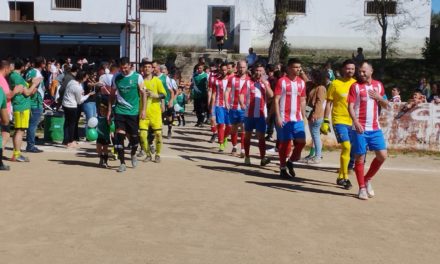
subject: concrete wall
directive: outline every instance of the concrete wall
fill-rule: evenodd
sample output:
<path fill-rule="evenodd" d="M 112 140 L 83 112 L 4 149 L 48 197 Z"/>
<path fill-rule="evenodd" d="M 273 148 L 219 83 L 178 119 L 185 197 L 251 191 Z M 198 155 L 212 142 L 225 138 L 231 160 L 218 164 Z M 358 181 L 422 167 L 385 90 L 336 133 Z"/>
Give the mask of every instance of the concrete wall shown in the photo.
<path fill-rule="evenodd" d="M 269 32 L 273 25 L 274 11 L 274 0 L 168 0 L 166 11 L 141 11 L 141 22 L 153 29 L 154 45 L 173 46 L 193 46 L 206 49 L 208 41 L 208 28 L 211 24 L 208 20 L 208 6 L 234 6 L 234 13 L 229 30 L 237 29 L 235 34 L 239 34 L 239 26 L 242 21 L 249 21 L 250 29 L 249 40 L 243 39 L 243 43 L 250 44 L 257 49 L 267 50 L 270 43 L 271 36 Z M 333 49 L 354 51 L 358 46 L 362 46 L 367 51 L 379 52 L 380 29 L 373 16 L 365 16 L 365 1 L 359 0 L 307 0 L 306 15 L 289 16 L 294 22 L 289 24 L 286 34 L 287 39 L 294 49 L 318 49 L 329 50 Z M 52 8 L 52 0 L 35 0 L 35 21 L 42 21 L 125 23 L 126 0 L 82 0 L 82 10 L 58 10 Z M 424 45 L 424 39 L 430 35 L 430 23 L 431 1 L 425 0 L 398 0 L 400 5 L 399 11 L 406 10 L 409 15 L 401 15 L 390 18 L 390 36 L 393 36 L 392 27 L 393 23 L 409 22 L 410 26 L 400 32 L 400 41 L 395 45 L 401 56 L 420 56 L 420 50 Z M 9 20 L 8 0 L 0 0 L 0 20 Z M 241 47 L 242 51 L 248 49 Z M 236 39 L 235 45 L 239 44 Z"/>
<path fill-rule="evenodd" d="M 381 111 L 380 124 L 389 149 L 412 150 L 420 150 L 440 152 L 440 104 L 429 103 L 421 104 L 407 112 L 403 116 L 396 120 L 395 117 L 400 111 L 405 103 L 393 103 L 388 110 L 384 109 Z M 326 146 L 338 146 L 333 130 L 332 133 L 326 136 L 322 136 L 323 144 Z M 307 130 L 307 139 L 310 144 L 310 134 Z"/>
<path fill-rule="evenodd" d="M 329 50 L 333 49 L 354 51 L 358 46 L 362 46 L 368 51 L 375 51 L 378 55 L 380 44 L 380 29 L 373 17 L 364 15 L 365 9 L 363 0 L 308 0 L 306 15 L 289 16 L 293 22 L 289 24 L 286 34 L 287 39 L 295 49 L 324 49 Z M 274 0 L 214 0 L 203 2 L 195 0 L 180 1 L 176 0 L 169 0 L 167 12 L 142 12 L 142 20 L 154 28 L 155 45 L 177 45 L 205 47 L 207 40 L 207 27 L 208 5 L 235 5 L 235 11 L 234 28 L 238 28 L 242 20 L 250 21 L 251 29 L 251 45 L 258 49 L 266 50 L 270 43 L 271 36 L 269 32 L 273 25 L 274 11 Z M 398 16 L 390 19 L 390 36 L 394 35 L 391 29 L 393 23 L 400 23 L 411 18 L 411 25 L 400 32 L 400 40 L 395 46 L 399 51 L 401 56 L 420 56 L 420 50 L 424 45 L 424 41 L 429 35 L 431 4 L 428 0 L 399 0 L 402 9 L 407 11 L 412 15 Z"/>
<path fill-rule="evenodd" d="M 295 49 L 339 49 L 354 50 L 360 45 L 366 50 L 374 50 L 379 52 L 380 42 L 380 27 L 373 17 L 364 15 L 365 10 L 364 5 L 365 1 L 357 0 L 307 0 L 306 15 L 290 16 L 291 22 L 286 31 L 287 40 Z M 401 5 L 401 11 L 408 11 L 411 15 L 396 16 L 390 19 L 390 36 L 393 35 L 392 28 L 392 23 L 400 23 L 411 17 L 410 26 L 400 32 L 400 40 L 396 46 L 401 51 L 401 55 L 420 56 L 420 50 L 424 45 L 425 38 L 429 36 L 431 5 L 430 1 L 424 0 L 398 0 Z M 268 33 L 272 26 L 273 15 L 266 15 L 274 12 L 274 1 L 256 0 L 257 13 L 253 10 L 245 14 L 253 23 L 254 29 L 253 46 L 258 47 L 264 47 L 270 45 L 270 37 Z M 250 9 L 241 9 L 245 12 Z"/>
<path fill-rule="evenodd" d="M 109 23 L 125 23 L 126 9 L 126 1 L 122 0 L 83 0 L 81 10 L 57 9 L 51 8 L 54 6 L 52 0 L 19 0 L 25 2 L 34 2 L 34 21 L 46 21 L 69 22 L 86 22 Z M 0 20 L 9 21 L 9 0 L 0 0 Z"/>

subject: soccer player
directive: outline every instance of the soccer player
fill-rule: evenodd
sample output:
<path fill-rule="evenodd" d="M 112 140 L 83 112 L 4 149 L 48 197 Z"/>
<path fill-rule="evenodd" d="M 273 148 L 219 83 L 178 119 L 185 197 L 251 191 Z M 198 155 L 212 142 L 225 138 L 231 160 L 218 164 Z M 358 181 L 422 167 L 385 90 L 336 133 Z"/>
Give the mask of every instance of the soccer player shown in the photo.
<path fill-rule="evenodd" d="M 358 198 L 364 200 L 374 197 L 375 194 L 372 186 L 371 181 L 384 162 L 387 156 L 387 151 L 384 136 L 379 124 L 379 107 L 388 108 L 388 101 L 382 97 L 385 95 L 383 84 L 377 81 L 372 78 L 373 68 L 369 62 L 365 61 L 360 65 L 359 74 L 360 80 L 352 85 L 349 91 L 348 104 L 349 102 L 349 112 L 353 121 L 352 136 L 352 140 L 355 158 L 355 171 L 359 187 Z M 364 175 L 364 162 L 367 149 L 375 152 L 375 156 L 367 173 Z"/>
<path fill-rule="evenodd" d="M 103 102 L 98 105 L 99 110 L 97 118 L 98 122 L 97 128 L 98 136 L 96 143 L 96 147 L 97 153 L 100 159 L 99 164 L 101 167 L 108 168 L 108 147 L 110 144 L 110 127 L 109 123 L 107 119 L 108 109 L 108 102 Z"/>
<path fill-rule="evenodd" d="M 9 85 L 12 92 L 12 102 L 14 122 L 15 132 L 13 139 L 14 150 L 13 151 L 12 161 L 23 162 L 27 162 L 30 160 L 21 154 L 21 148 L 24 132 L 29 126 L 31 102 L 30 101 L 30 96 L 36 92 L 38 87 L 43 79 L 40 77 L 36 77 L 32 79 L 30 87 L 21 75 L 21 74 L 25 68 L 25 63 L 20 59 L 16 59 L 14 63 L 14 69 L 9 76 Z"/>
<path fill-rule="evenodd" d="M 116 130 L 115 147 L 117 149 L 120 162 L 120 165 L 117 171 L 122 172 L 126 171 L 126 167 L 124 153 L 124 142 L 127 132 L 130 136 L 131 154 L 131 162 L 134 169 L 137 165 L 136 153 L 139 142 L 138 133 L 139 127 L 139 119 L 145 119 L 146 111 L 146 92 L 145 94 L 143 79 L 141 75 L 131 70 L 129 58 L 124 57 L 120 59 L 120 72 L 115 75 L 109 102 L 107 119 L 110 123 L 111 111 L 113 102 L 115 102 L 114 113 L 114 117 Z"/>
<path fill-rule="evenodd" d="M 266 127 L 267 109 L 266 104 L 267 98 L 273 97 L 273 92 L 268 81 L 264 80 L 265 69 L 263 65 L 258 63 L 254 65 L 253 71 L 252 80 L 246 80 L 240 94 L 240 103 L 242 108 L 245 109 L 245 117 L 244 121 L 245 125 L 245 137 L 244 141 L 245 155 L 245 165 L 251 165 L 249 153 L 250 151 L 250 143 L 253 130 L 256 130 L 256 134 L 258 139 L 258 144 L 261 158 L 260 165 L 264 166 L 271 162 L 266 156 L 265 158 L 266 150 L 265 135 Z"/>
<path fill-rule="evenodd" d="M 36 132 L 41 116 L 43 113 L 43 102 L 44 94 L 45 90 L 43 82 L 40 82 L 36 91 L 32 94 L 30 98 L 31 102 L 31 108 L 29 126 L 27 130 L 27 141 L 26 152 L 37 153 L 44 152 L 35 146 L 35 136 Z M 27 72 L 26 76 L 26 80 L 31 83 L 32 78 L 39 77 L 43 78 L 41 73 L 42 69 L 46 66 L 46 62 L 44 58 L 39 56 L 35 58 L 34 63 L 34 67 Z"/>
<path fill-rule="evenodd" d="M 241 129 L 241 152 L 240 154 L 243 158 L 244 152 L 244 128 L 243 126 L 245 113 L 243 108 L 239 101 L 240 94 L 246 82 L 250 79 L 248 74 L 248 70 L 246 61 L 243 60 L 239 61 L 237 66 L 238 70 L 236 74 L 229 78 L 225 97 L 226 97 L 228 101 L 226 106 L 229 111 L 229 118 L 232 125 L 231 132 L 231 141 L 233 146 L 232 150 L 232 154 L 236 156 L 237 152 L 238 130 Z"/>
<path fill-rule="evenodd" d="M 352 121 L 348 111 L 348 104 L 347 99 L 349 90 L 352 84 L 357 81 L 352 77 L 355 75 L 356 63 L 352 60 L 347 60 L 343 62 L 341 70 L 341 78 L 334 80 L 328 89 L 324 117 L 324 121 L 321 127 L 321 132 L 324 134 L 328 134 L 329 130 L 329 116 L 331 112 L 333 128 L 338 142 L 341 146 L 342 149 L 340 157 L 340 163 L 339 174 L 336 183 L 346 189 L 351 189 L 352 185 L 348 177 L 348 170 L 350 159 L 351 146 L 350 141 L 350 137 Z"/>
<path fill-rule="evenodd" d="M 212 64 L 210 73 L 208 76 L 208 103 L 207 101 L 208 109 L 208 113 L 210 117 L 210 123 L 212 135 L 210 141 L 208 142 L 213 143 L 214 143 L 217 136 L 217 127 L 215 115 L 215 104 L 211 103 L 213 102 L 212 92 L 215 88 L 213 84 L 214 84 L 217 77 L 218 72 L 216 64 Z"/>
<path fill-rule="evenodd" d="M 173 112 L 174 111 L 173 106 L 174 99 L 175 95 L 175 91 L 171 82 L 171 80 L 168 75 L 168 70 L 166 66 L 165 65 L 155 66 L 155 72 L 157 77 L 161 80 L 166 92 L 166 96 L 164 99 L 164 107 L 165 109 L 164 114 L 164 118 L 166 118 L 168 128 L 167 137 L 169 139 L 170 139 L 172 134 Z"/>
<path fill-rule="evenodd" d="M 206 111 L 207 101 L 207 95 L 208 75 L 204 71 L 204 64 L 199 64 L 196 68 L 196 72 L 194 73 L 192 78 L 191 83 L 192 92 L 194 100 L 194 109 L 196 113 L 197 118 L 196 127 L 203 126 L 205 116 L 204 115 Z"/>
<path fill-rule="evenodd" d="M 215 105 L 215 112 L 217 128 L 218 135 L 219 149 L 220 152 L 223 152 L 227 143 L 227 138 L 229 134 L 231 129 L 228 111 L 226 108 L 225 95 L 226 90 L 228 82 L 227 65 L 223 63 L 221 64 L 217 79 L 213 82 L 212 97 L 211 105 Z"/>
<path fill-rule="evenodd" d="M 280 175 L 282 179 L 291 179 L 296 176 L 293 166 L 293 162 L 300 159 L 301 152 L 305 145 L 305 132 L 303 119 L 305 115 L 306 93 L 306 86 L 304 80 L 299 76 L 302 74 L 301 61 L 295 58 L 288 60 L 287 69 L 287 75 L 279 79 L 275 88 L 275 98 L 274 103 L 275 109 L 277 134 L 279 141 Z M 290 153 L 292 141 L 293 141 L 294 148 L 290 157 L 286 163 L 286 159 Z M 285 170 L 287 165 L 289 173 Z"/>
<path fill-rule="evenodd" d="M 144 85 L 147 97 L 146 116 L 139 121 L 141 147 L 147 155 L 144 161 L 152 161 L 152 152 L 148 140 L 148 136 L 150 129 L 153 132 L 156 144 L 155 151 L 155 162 L 159 163 L 162 145 L 162 121 L 161 100 L 165 99 L 167 93 L 160 79 L 153 75 L 153 66 L 152 62 L 146 61 L 141 66 L 144 73 Z"/>
<path fill-rule="evenodd" d="M 232 62 L 228 62 L 227 65 L 228 73 L 227 73 L 229 77 L 234 76 L 232 75 L 236 74 L 236 66 L 237 66 L 235 62 L 231 61 Z"/>

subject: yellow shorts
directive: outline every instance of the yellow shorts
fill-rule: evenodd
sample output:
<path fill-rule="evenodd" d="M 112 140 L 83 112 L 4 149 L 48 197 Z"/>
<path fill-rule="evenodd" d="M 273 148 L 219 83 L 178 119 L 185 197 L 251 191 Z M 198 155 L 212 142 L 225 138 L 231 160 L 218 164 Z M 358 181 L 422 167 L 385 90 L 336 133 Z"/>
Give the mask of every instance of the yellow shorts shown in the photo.
<path fill-rule="evenodd" d="M 150 118 L 145 119 L 141 119 L 139 122 L 139 129 L 142 130 L 147 130 L 150 128 L 154 130 L 161 130 L 162 128 L 162 120 L 160 115 L 159 114 L 159 118 L 149 119 Z"/>
<path fill-rule="evenodd" d="M 30 111 L 28 108 L 27 110 L 21 111 L 14 111 L 13 113 L 14 125 L 15 129 L 27 129 L 29 126 L 30 115 Z"/>

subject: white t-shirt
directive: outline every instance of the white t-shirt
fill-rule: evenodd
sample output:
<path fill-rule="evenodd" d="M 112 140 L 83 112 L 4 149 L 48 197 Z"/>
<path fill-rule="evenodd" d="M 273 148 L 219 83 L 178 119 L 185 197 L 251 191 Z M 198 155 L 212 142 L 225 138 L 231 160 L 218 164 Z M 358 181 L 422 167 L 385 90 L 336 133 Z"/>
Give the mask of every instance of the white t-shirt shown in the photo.
<path fill-rule="evenodd" d="M 83 95 L 84 91 L 82 86 L 79 82 L 75 80 L 72 80 L 67 84 L 65 93 L 63 99 L 62 104 L 64 107 L 73 108 L 77 108 L 79 104 L 80 104 L 87 100 L 89 96 L 90 95 Z"/>

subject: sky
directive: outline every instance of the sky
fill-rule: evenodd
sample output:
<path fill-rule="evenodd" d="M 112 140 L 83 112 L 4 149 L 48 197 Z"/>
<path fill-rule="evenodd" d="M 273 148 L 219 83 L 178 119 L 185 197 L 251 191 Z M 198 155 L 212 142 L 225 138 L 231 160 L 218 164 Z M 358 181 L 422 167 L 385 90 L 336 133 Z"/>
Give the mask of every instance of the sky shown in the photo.
<path fill-rule="evenodd" d="M 437 13 L 440 12 L 440 0 L 432 0 L 432 7 L 433 11 Z"/>

